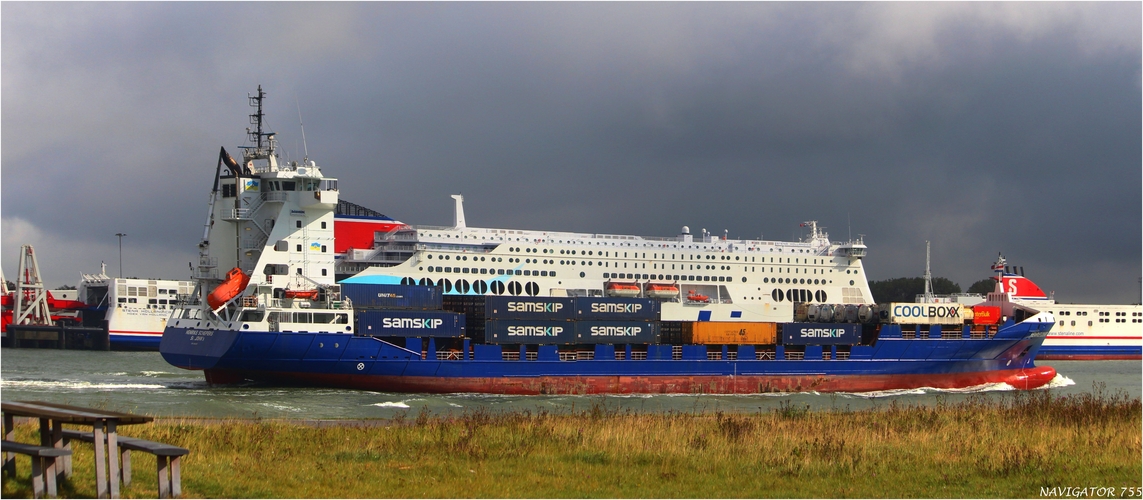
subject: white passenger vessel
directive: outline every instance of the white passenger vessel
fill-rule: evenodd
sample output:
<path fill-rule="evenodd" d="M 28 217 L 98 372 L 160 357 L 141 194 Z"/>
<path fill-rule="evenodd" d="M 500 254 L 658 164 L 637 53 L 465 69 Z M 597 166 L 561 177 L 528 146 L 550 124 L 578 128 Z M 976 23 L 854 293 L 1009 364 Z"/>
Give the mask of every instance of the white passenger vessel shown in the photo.
<path fill-rule="evenodd" d="M 676 237 L 660 237 L 469 227 L 466 222 L 462 196 L 454 194 L 455 216 L 453 227 L 403 226 L 380 236 L 370 253 L 347 254 L 338 266 L 355 274 L 343 283 L 398 284 L 431 284 L 443 287 L 445 294 L 541 296 L 618 296 L 662 299 L 662 321 L 792 321 L 794 303 L 873 304 L 862 262 L 867 249 L 862 240 L 833 243 L 814 220 L 802 224 L 809 234 L 799 241 L 741 240 L 703 232 L 693 235 L 685 225 Z"/>

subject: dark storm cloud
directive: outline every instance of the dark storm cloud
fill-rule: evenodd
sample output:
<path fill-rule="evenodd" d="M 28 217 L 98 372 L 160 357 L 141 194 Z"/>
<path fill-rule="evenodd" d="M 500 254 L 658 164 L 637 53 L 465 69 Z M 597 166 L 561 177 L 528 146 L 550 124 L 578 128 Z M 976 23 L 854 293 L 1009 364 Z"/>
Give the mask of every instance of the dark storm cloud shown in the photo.
<path fill-rule="evenodd" d="M 922 274 L 924 239 L 933 241 L 934 273 L 967 285 L 984 276 L 999 250 L 1064 301 L 1138 301 L 1141 233 L 1140 4 L 756 4 L 468 4 L 273 4 L 3 4 L 3 256 L 6 274 L 14 272 L 18 244 L 35 242 L 51 286 L 74 281 L 77 273 L 117 260 L 114 233 L 124 231 L 127 274 L 181 277 L 201 231 L 215 150 L 243 143 L 247 94 L 261 83 L 270 95 L 267 113 L 287 155 L 302 155 L 297 119 L 301 108 L 310 156 L 341 179 L 342 197 L 414 224 L 450 224 L 452 193 L 465 193 L 469 225 L 666 236 L 685 225 L 735 237 L 793 238 L 803 220 L 818 219 L 836 240 L 864 234 L 871 249 L 866 265 L 872 280 Z"/>

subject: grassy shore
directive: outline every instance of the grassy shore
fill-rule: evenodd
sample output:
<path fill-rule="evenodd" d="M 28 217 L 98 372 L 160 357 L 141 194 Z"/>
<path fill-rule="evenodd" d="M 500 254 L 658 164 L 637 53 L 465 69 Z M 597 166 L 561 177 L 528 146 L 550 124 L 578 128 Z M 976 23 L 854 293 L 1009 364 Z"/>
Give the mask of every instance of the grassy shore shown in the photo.
<path fill-rule="evenodd" d="M 962 403 L 917 407 L 896 405 L 861 411 L 812 411 L 789 403 L 774 411 L 751 414 L 698 413 L 644 414 L 614 411 L 600 405 L 570 415 L 524 412 L 500 414 L 474 410 L 451 416 L 410 415 L 390 421 L 341 421 L 323 424 L 265 420 L 166 420 L 124 428 L 125 434 L 190 448 L 183 464 L 183 492 L 185 497 L 299 497 L 303 498 L 434 497 L 1039 497 L 1043 487 L 1088 487 L 1139 487 L 1142 474 L 1141 400 L 1096 392 L 1057 398 L 1043 391 L 974 397 Z M 92 446 L 76 444 L 75 475 L 60 488 L 64 497 L 93 497 Z M 153 457 L 138 453 L 133 454 L 134 483 L 123 491 L 124 498 L 153 497 L 156 493 Z M 28 460 L 20 456 L 20 475 L 3 480 L 3 497 L 31 497 Z M 36 440 L 38 426 L 20 425 L 18 441 Z"/>

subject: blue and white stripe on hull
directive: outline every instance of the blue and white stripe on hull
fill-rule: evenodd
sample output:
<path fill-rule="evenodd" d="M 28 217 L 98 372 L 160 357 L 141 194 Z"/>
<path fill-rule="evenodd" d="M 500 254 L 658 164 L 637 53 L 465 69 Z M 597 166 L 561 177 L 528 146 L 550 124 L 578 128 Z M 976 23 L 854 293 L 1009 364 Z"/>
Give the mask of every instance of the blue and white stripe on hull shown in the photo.
<path fill-rule="evenodd" d="M 1126 345 L 1103 346 L 1089 345 L 1043 345 L 1037 355 L 1037 359 L 1052 360 L 1136 360 L 1143 359 L 1143 347 Z"/>

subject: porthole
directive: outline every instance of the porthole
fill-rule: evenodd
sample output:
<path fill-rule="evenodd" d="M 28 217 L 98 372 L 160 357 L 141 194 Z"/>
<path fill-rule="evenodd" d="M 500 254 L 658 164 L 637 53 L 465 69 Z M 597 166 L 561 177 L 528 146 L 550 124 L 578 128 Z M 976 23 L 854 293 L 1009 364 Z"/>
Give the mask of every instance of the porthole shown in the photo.
<path fill-rule="evenodd" d="M 499 281 L 493 281 L 490 286 L 492 292 L 497 295 L 502 295 L 505 291 L 505 286 L 503 282 Z"/>
<path fill-rule="evenodd" d="M 580 275 L 581 278 L 584 278 L 585 277 L 585 273 L 583 272 L 581 272 Z"/>

